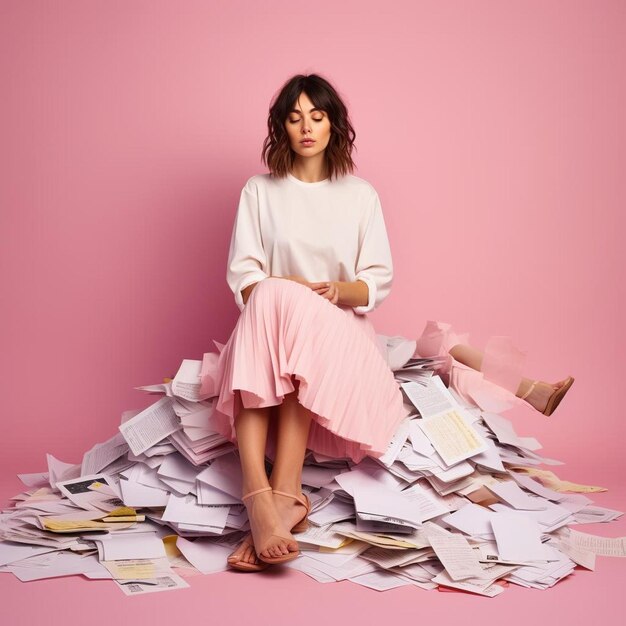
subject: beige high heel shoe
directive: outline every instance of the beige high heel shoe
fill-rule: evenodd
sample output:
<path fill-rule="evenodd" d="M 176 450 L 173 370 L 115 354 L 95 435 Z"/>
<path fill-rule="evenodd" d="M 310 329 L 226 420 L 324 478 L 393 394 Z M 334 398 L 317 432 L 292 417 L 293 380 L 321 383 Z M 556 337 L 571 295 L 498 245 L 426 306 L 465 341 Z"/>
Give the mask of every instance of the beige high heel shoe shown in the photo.
<path fill-rule="evenodd" d="M 288 497 L 294 499 L 304 506 L 306 510 L 303 518 L 295 525 L 291 529 L 291 533 L 298 533 L 305 532 L 309 527 L 308 516 L 310 512 L 311 506 L 310 500 L 306 494 L 302 493 L 303 498 L 299 496 L 278 490 L 272 490 L 272 493 Z"/>
<path fill-rule="evenodd" d="M 251 563 L 239 560 L 231 560 L 232 554 L 227 559 L 227 563 L 229 567 L 242 571 L 253 572 L 262 571 L 268 568 L 270 564 L 261 561 L 257 553 L 258 563 Z M 246 546 L 254 546 L 253 540 L 251 532 L 243 539 L 242 543 Z"/>
<path fill-rule="evenodd" d="M 549 398 L 545 408 L 542 412 L 543 415 L 550 416 L 557 407 L 567 392 L 574 382 L 574 377 L 569 376 L 564 383 L 564 384 L 557 388 Z M 540 381 L 539 380 L 535 380 L 524 395 L 520 399 L 526 399 Z"/>
<path fill-rule="evenodd" d="M 310 512 L 311 506 L 310 500 L 306 494 L 302 493 L 303 499 L 299 496 L 277 490 L 272 490 L 273 494 L 281 495 L 295 499 L 305 507 L 306 511 L 303 519 L 291 528 L 291 533 L 300 533 L 305 531 L 309 528 L 308 516 Z M 246 562 L 239 560 L 233 561 L 229 555 L 227 560 L 229 567 L 243 571 L 251 572 L 262 571 L 269 567 L 269 563 L 262 561 L 257 552 L 257 558 L 260 562 L 255 564 Z M 250 546 L 254 547 L 253 540 L 250 532 L 241 542 L 246 546 Z"/>
<path fill-rule="evenodd" d="M 267 546 L 271 537 L 277 537 L 287 542 L 293 541 L 293 538 L 275 534 L 271 534 L 260 541 L 258 547 L 256 541 L 254 543 L 257 554 L 257 558 L 265 563 L 272 564 L 280 564 L 294 559 L 298 557 L 300 553 L 299 550 L 295 551 L 291 551 L 287 554 L 276 557 L 264 557 L 260 554 Z M 265 491 L 272 491 L 272 487 L 268 486 L 254 491 L 247 494 L 242 497 L 243 501 Z"/>

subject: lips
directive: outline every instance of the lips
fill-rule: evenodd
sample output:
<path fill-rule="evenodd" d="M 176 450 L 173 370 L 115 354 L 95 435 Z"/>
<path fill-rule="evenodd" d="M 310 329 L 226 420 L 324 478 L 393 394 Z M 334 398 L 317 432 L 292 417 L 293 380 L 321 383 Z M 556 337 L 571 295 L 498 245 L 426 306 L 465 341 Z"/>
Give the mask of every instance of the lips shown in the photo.
<path fill-rule="evenodd" d="M 309 139 L 305 140 L 301 140 L 300 143 L 303 144 L 310 144 L 315 143 L 315 140 Z"/>

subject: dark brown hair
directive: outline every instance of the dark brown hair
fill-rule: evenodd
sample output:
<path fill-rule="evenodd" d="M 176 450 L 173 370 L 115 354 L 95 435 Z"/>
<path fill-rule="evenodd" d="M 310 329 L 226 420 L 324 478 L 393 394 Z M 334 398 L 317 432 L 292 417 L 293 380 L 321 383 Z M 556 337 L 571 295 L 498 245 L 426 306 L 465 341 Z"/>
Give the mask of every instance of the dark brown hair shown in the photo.
<path fill-rule="evenodd" d="M 272 176 L 282 178 L 290 171 L 296 155 L 291 148 L 285 125 L 286 120 L 303 90 L 316 107 L 326 112 L 331 124 L 330 138 L 324 154 L 329 178 L 340 176 L 352 173 L 355 165 L 351 156 L 356 134 L 349 119 L 347 108 L 335 89 L 327 80 L 316 74 L 304 75 L 300 74 L 288 79 L 282 87 L 271 105 L 268 117 L 268 135 L 263 142 L 262 159 L 269 169 Z"/>

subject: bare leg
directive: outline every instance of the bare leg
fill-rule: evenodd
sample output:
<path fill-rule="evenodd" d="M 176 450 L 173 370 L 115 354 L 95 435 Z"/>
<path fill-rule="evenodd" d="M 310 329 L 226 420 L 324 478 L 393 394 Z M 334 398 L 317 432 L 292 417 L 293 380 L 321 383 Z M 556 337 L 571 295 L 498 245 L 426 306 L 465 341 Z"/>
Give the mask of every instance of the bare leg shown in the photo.
<path fill-rule="evenodd" d="M 302 469 L 310 426 L 312 417 L 312 413 L 297 401 L 297 390 L 286 396 L 279 408 L 277 428 L 276 453 L 275 461 L 269 481 L 274 489 L 296 495 L 301 495 L 301 481 Z M 302 519 L 305 513 L 305 507 L 294 499 L 278 494 L 274 495 L 276 507 L 287 528 L 291 528 Z"/>
<path fill-rule="evenodd" d="M 462 344 L 458 344 L 449 350 L 451 356 L 458 361 L 477 371 L 481 371 L 483 357 L 483 353 L 479 350 L 471 346 Z M 547 404 L 548 400 L 556 388 L 560 387 L 565 381 L 565 379 L 554 384 L 542 382 L 538 383 L 525 401 L 539 411 L 543 411 Z M 519 397 L 523 396 L 532 385 L 533 379 L 523 377 L 515 395 Z"/>
<path fill-rule="evenodd" d="M 265 470 L 265 451 L 269 426 L 270 406 L 259 409 L 242 409 L 235 419 L 235 426 L 243 478 L 243 494 L 270 486 Z M 267 491 L 256 495 L 246 502 L 249 512 L 254 511 L 253 515 L 249 515 L 252 534 L 259 536 L 269 536 L 275 534 L 290 536 L 278 514 L 271 491 Z M 271 557 L 288 553 L 290 544 L 295 544 L 292 550 L 297 549 L 297 542 L 273 537 L 271 543 L 261 552 L 262 556 Z M 245 545 L 245 540 L 229 558 L 233 560 L 243 560 L 253 564 L 258 562 L 253 546 Z"/>

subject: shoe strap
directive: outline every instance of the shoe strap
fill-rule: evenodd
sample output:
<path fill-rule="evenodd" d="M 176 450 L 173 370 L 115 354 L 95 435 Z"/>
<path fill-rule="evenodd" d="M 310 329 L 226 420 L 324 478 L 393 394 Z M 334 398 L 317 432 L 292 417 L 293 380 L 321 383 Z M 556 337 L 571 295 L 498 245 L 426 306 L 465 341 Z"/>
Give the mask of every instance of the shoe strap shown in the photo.
<path fill-rule="evenodd" d="M 271 486 L 269 486 L 254 491 L 249 493 L 242 496 L 242 500 L 244 500 L 257 494 L 263 492 L 272 490 Z"/>
<path fill-rule="evenodd" d="M 309 508 L 309 505 L 307 501 L 303 498 L 299 496 L 289 493 L 277 490 L 272 490 L 272 492 L 276 494 L 281 495 L 295 499 L 297 501 L 303 505 L 307 510 L 308 512 Z"/>
<path fill-rule="evenodd" d="M 539 383 L 539 380 L 535 380 L 525 394 L 522 396 L 521 397 L 522 400 L 529 396 L 530 394 L 538 383 Z"/>

